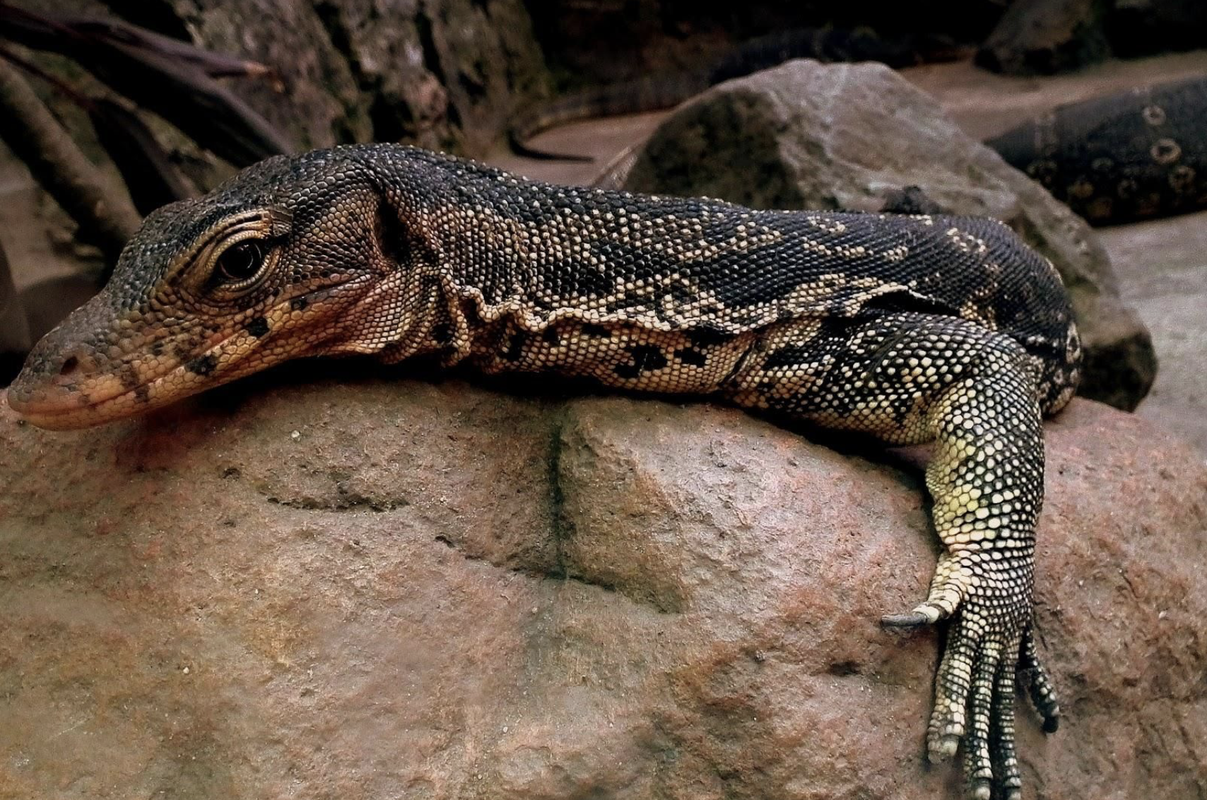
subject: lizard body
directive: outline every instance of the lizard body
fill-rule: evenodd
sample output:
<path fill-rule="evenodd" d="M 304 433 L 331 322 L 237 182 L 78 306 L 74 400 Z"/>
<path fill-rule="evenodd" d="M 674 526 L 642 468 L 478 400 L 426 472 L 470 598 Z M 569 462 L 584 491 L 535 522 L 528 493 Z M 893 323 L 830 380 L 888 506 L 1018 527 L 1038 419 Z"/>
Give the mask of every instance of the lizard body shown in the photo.
<path fill-rule="evenodd" d="M 51 428 L 81 427 L 129 416 L 295 357 L 361 353 L 393 362 L 425 352 L 481 369 L 586 376 L 625 390 L 714 394 L 740 405 L 903 444 L 937 440 L 927 477 L 936 528 L 945 545 L 927 600 L 885 623 L 907 626 L 954 620 L 938 675 L 927 745 L 932 759 L 949 758 L 962 740 L 971 798 L 1020 796 L 1013 728 L 1014 671 L 1022 668 L 1047 729 L 1055 729 L 1059 709 L 1031 636 L 1034 530 L 1044 491 L 1041 414 L 1055 412 L 1070 399 L 1079 378 L 1080 348 L 1067 297 L 1053 268 L 998 222 L 972 218 L 751 210 L 719 201 L 649 196 L 538 184 L 462 160 L 395 145 L 360 145 L 262 161 L 203 198 L 173 204 L 152 214 L 124 252 L 107 288 L 38 344 L 8 395 L 11 407 L 36 424 Z"/>

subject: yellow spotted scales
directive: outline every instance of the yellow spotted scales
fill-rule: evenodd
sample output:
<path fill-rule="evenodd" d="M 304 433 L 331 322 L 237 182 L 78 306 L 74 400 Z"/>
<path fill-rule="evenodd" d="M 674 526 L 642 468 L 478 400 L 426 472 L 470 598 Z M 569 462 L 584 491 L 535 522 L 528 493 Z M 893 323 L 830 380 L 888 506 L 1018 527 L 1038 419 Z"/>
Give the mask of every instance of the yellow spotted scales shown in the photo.
<path fill-rule="evenodd" d="M 1058 707 L 1031 632 L 1034 533 L 1043 493 L 1042 415 L 1062 408 L 1076 389 L 1081 353 L 1067 296 L 1053 267 L 996 221 L 968 218 L 752 210 L 718 201 L 648 196 L 536 184 L 477 164 L 398 145 L 362 145 L 271 159 L 240 174 L 204 198 L 173 204 L 152 214 L 127 246 L 106 289 L 39 343 L 7 396 L 14 410 L 47 429 L 81 427 L 130 416 L 295 357 L 367 353 L 392 362 L 425 352 L 489 372 L 514 371 L 582 376 L 622 390 L 715 395 L 735 404 L 895 443 L 937 442 L 927 476 L 936 528 L 945 546 L 927 598 L 909 613 L 884 618 L 887 625 L 916 626 L 951 619 L 928 736 L 931 759 L 947 759 L 963 741 L 970 797 L 1020 797 L 1012 712 L 1016 672 L 1021 670 L 1047 730 L 1056 729 Z"/>

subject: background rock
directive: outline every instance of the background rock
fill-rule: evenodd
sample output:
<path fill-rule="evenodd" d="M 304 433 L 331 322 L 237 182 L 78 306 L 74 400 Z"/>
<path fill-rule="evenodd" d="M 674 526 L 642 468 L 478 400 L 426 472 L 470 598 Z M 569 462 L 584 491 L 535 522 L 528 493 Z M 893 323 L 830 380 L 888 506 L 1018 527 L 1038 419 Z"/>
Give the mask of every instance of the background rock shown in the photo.
<path fill-rule="evenodd" d="M 954 43 L 979 44 L 1005 10 L 1003 0 L 928 0 L 924 3 L 901 3 L 894 0 L 855 0 L 840 4 L 822 0 L 798 0 L 792 3 L 774 2 L 735 3 L 725 0 L 600 0 L 527 0 L 539 41 L 560 79 L 567 84 L 606 83 L 708 66 L 746 42 L 764 35 L 806 28 L 829 28 L 890 37 L 906 34 L 932 35 Z"/>
<path fill-rule="evenodd" d="M 0 573 L 5 619 L 0 642 L 0 798 L 212 797 L 749 798 L 958 797 L 958 769 L 923 767 L 922 742 L 939 639 L 932 631 L 903 637 L 878 628 L 879 614 L 907 607 L 925 591 L 937 548 L 925 516 L 918 452 L 845 456 L 735 410 L 632 399 L 502 395 L 453 380 L 438 384 L 360 380 L 354 367 L 321 364 L 344 380 L 305 383 L 315 364 L 253 378 L 150 417 L 79 433 L 53 434 L 20 424 L 0 401 Z M 1031 711 L 1020 712 L 1020 753 L 1030 798 L 1196 797 L 1206 791 L 1207 574 L 1207 468 L 1158 428 L 1080 400 L 1048 428 L 1048 500 L 1038 539 L 1038 627 L 1067 715 L 1059 734 L 1044 738 Z"/>
<path fill-rule="evenodd" d="M 1112 51 L 1102 24 L 1111 6 L 1111 0 L 1016 0 L 1008 8 L 1000 21 L 978 50 L 976 60 L 979 65 L 994 71 L 1017 75 L 1050 74 L 1073 70 L 1105 59 Z"/>
<path fill-rule="evenodd" d="M 25 356 L 32 344 L 29 325 L 24 308 L 19 301 L 7 259 L 2 248 L 0 248 L 0 382 L 6 383 L 16 375 Z"/>
<path fill-rule="evenodd" d="M 1088 356 L 1081 394 L 1127 409 L 1135 408 L 1155 377 L 1156 361 L 1148 331 L 1133 311 L 1122 302 L 1109 258 L 1086 224 L 1026 176 L 1005 164 L 998 155 L 961 132 L 931 97 L 881 65 L 823 65 L 809 61 L 795 61 L 757 75 L 719 85 L 679 109 L 651 136 L 629 173 L 624 186 L 635 191 L 716 197 L 758 208 L 786 208 L 879 210 L 892 193 L 914 184 L 948 213 L 990 216 L 1004 220 L 1057 266 L 1070 292 Z"/>
<path fill-rule="evenodd" d="M 1106 21 L 1106 30 L 1114 51 L 1119 57 L 1127 57 L 1173 51 L 1201 49 L 1207 39 L 1207 4 L 1182 0 L 1114 0 L 1112 12 Z"/>
<path fill-rule="evenodd" d="M 404 141 L 435 149 L 449 149 L 481 156 L 496 142 L 516 109 L 547 93 L 547 73 L 522 0 L 284 0 L 250 0 L 233 4 L 219 0 L 106 0 L 110 8 L 127 19 L 178 37 L 182 28 L 196 44 L 222 52 L 246 56 L 276 68 L 283 75 L 284 92 L 261 82 L 246 82 L 240 89 L 245 100 L 284 130 L 290 131 L 301 150 L 362 141 Z"/>
<path fill-rule="evenodd" d="M 246 0 L 234 3 L 217 0 L 154 0 L 142 5 L 167 7 L 189 33 L 194 44 L 222 53 L 247 57 L 265 64 L 278 71 L 282 85 L 276 88 L 267 81 L 232 81 L 229 87 L 289 137 L 298 150 L 326 147 L 345 141 L 366 141 L 373 135 L 367 112 L 367 98 L 361 98 L 349 65 L 335 46 L 313 4 L 305 0 Z M 118 2 L 113 7 L 121 11 L 135 4 Z M 137 14 L 152 14 L 149 8 Z M 158 14 L 168 18 L 166 10 Z"/>
<path fill-rule="evenodd" d="M 1013 75 L 1051 74 L 1076 70 L 1114 56 L 1126 58 L 1202 48 L 1207 38 L 1207 5 L 1185 0 L 1013 0 L 977 52 L 976 62 L 987 69 Z"/>

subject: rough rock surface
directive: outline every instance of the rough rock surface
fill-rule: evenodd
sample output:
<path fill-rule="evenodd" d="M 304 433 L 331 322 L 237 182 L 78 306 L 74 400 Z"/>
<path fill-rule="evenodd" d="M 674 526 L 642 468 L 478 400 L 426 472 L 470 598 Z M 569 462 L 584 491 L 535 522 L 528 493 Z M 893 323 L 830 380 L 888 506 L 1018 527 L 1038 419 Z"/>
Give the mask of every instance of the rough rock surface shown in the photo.
<path fill-rule="evenodd" d="M 116 15 L 132 23 L 224 53 L 248 57 L 273 67 L 281 77 L 280 86 L 266 80 L 230 80 L 227 85 L 281 130 L 299 150 L 360 141 L 405 141 L 431 148 L 452 149 L 481 156 L 499 139 L 515 109 L 547 93 L 548 76 L 523 0 L 250 0 L 234 3 L 223 0 L 29 0 L 25 5 L 37 11 L 106 17 Z"/>
<path fill-rule="evenodd" d="M 312 4 L 301 0 L 250 0 L 234 3 L 217 0 L 156 0 L 149 5 L 167 6 L 184 24 L 196 44 L 219 52 L 251 58 L 273 67 L 280 75 L 282 87 L 275 87 L 266 81 L 231 81 L 230 88 L 283 132 L 299 150 L 330 146 L 342 141 L 366 141 L 373 133 L 366 111 L 366 100 L 361 98 L 349 65 L 336 48 Z"/>
<path fill-rule="evenodd" d="M 712 196 L 759 208 L 880 209 L 891 194 L 913 184 L 949 213 L 991 216 L 1004 220 L 1057 266 L 1071 294 L 1088 355 L 1082 394 L 1127 409 L 1134 408 L 1150 387 L 1157 367 L 1149 333 L 1132 309 L 1122 302 L 1110 259 L 1085 222 L 990 150 L 967 136 L 945 115 L 938 102 L 880 64 L 828 65 L 802 60 L 715 87 L 679 109 L 651 136 L 626 179 L 625 187 L 636 191 Z"/>
<path fill-rule="evenodd" d="M 1050 74 L 1073 70 L 1105 59 L 1112 51 L 1102 24 L 1112 5 L 1112 0 L 1017 0 L 1008 7 L 1004 15 L 978 51 L 976 58 L 978 64 L 993 71 L 1016 75 Z"/>
<path fill-rule="evenodd" d="M 1051 74 L 1075 70 L 1103 60 L 1111 55 L 1126 58 L 1202 48 L 1207 24 L 1207 4 L 1182 0 L 1017 0 L 1011 3 L 977 52 L 976 62 L 989 70 L 1014 75 Z"/>
<path fill-rule="evenodd" d="M 924 767 L 922 741 L 939 638 L 930 631 L 902 637 L 879 629 L 878 615 L 907 607 L 925 591 L 937 550 L 924 510 L 918 451 L 845 456 L 733 409 L 612 397 L 516 396 L 449 382 L 365 380 L 354 367 L 325 363 L 254 378 L 144 419 L 73 434 L 52 434 L 19 424 L 0 400 L 0 598 L 0 797 L 7 798 L 532 798 L 957 798 L 958 769 Z M 1059 734 L 1046 738 L 1026 709 L 1019 717 L 1021 765 L 1031 798 L 1202 797 L 1207 791 L 1207 572 L 1207 468 L 1159 429 L 1095 403 L 1078 401 L 1048 428 L 1048 500 L 1038 537 L 1038 629 L 1067 714 Z M 317 371 L 342 373 L 343 381 L 305 381 Z"/>
<path fill-rule="evenodd" d="M 481 154 L 500 136 L 517 105 L 546 91 L 544 63 L 521 0 L 437 0 L 429 3 L 416 0 L 255 0 L 233 4 L 221 0 L 156 0 L 151 6 L 166 6 L 199 44 L 218 50 L 252 57 L 282 71 L 286 91 L 276 92 L 262 82 L 239 87 L 246 100 L 295 137 L 300 150 L 354 141 L 407 141 L 429 147 Z M 115 5 L 136 21 L 147 21 L 147 6 L 127 1 Z"/>

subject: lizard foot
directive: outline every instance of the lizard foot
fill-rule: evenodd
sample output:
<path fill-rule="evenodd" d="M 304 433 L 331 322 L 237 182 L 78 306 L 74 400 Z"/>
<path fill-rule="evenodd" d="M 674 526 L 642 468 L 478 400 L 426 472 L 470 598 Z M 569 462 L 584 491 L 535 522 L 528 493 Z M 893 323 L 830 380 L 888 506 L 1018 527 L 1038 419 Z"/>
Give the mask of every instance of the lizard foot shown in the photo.
<path fill-rule="evenodd" d="M 909 612 L 882 618 L 882 624 L 892 627 L 912 627 L 929 624 L 950 616 L 952 621 L 935 682 L 935 702 L 927 733 L 927 754 L 932 763 L 947 761 L 963 746 L 965 772 L 970 800 L 1021 800 L 1021 781 L 1015 749 L 1015 721 L 1014 700 L 1017 672 L 1021 672 L 1035 704 L 1044 719 L 1044 731 L 1054 731 L 1059 721 L 1059 707 L 1048 675 L 1039 662 L 1029 622 L 1030 604 L 1028 592 L 1012 591 L 1012 583 L 997 579 L 996 570 L 983 561 L 972 561 L 967 569 L 940 570 L 928 599 Z M 955 597 L 958 614 L 947 602 Z"/>
<path fill-rule="evenodd" d="M 927 734 L 927 750 L 931 762 L 944 762 L 955 755 L 962 740 L 964 748 L 964 769 L 969 789 L 969 797 L 975 800 L 990 800 L 995 781 L 1006 800 L 1017 800 L 1020 796 L 1020 782 L 1014 743 L 1014 686 L 1021 636 L 1004 631 L 973 602 L 963 606 L 948 635 L 948 641 L 935 681 L 935 703 Z"/>

